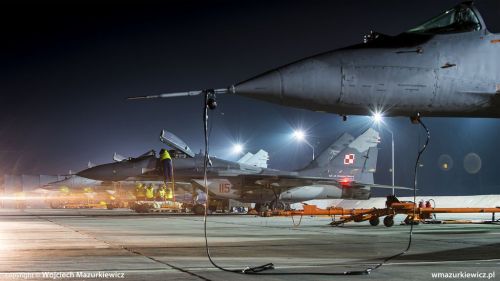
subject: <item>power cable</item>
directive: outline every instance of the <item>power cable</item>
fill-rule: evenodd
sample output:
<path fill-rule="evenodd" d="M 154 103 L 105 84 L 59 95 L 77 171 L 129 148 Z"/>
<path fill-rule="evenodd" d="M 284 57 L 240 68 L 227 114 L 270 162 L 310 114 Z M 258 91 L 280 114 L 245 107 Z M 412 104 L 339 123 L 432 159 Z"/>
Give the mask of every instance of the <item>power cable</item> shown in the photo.
<path fill-rule="evenodd" d="M 426 133 L 426 142 L 419 151 L 415 162 L 414 171 L 413 199 L 414 205 L 413 204 L 412 220 L 410 224 L 410 229 L 409 233 L 408 242 L 406 249 L 399 253 L 395 255 L 389 257 L 385 259 L 380 263 L 373 267 L 367 270 L 370 272 L 382 266 L 389 261 L 393 259 L 401 256 L 405 254 L 410 250 L 412 243 L 413 232 L 414 224 L 414 220 L 416 213 L 416 202 L 417 180 L 419 162 L 422 155 L 426 149 L 430 141 L 430 131 L 422 121 L 419 117 L 417 121 L 422 127 Z"/>
<path fill-rule="evenodd" d="M 389 257 L 385 259 L 380 263 L 372 267 L 367 268 L 363 270 L 325 273 L 326 272 L 272 272 L 274 273 L 262 272 L 267 270 L 274 269 L 274 263 L 269 263 L 254 267 L 247 267 L 243 269 L 227 269 L 217 264 L 212 258 L 208 241 L 207 229 L 209 197 L 208 178 L 208 166 L 210 162 L 209 151 L 208 109 L 214 109 L 217 105 L 215 101 L 215 92 L 212 90 L 204 90 L 204 98 L 203 121 L 205 150 L 204 159 L 204 183 L 206 195 L 206 203 L 204 215 L 204 234 L 206 254 L 211 264 L 216 268 L 222 271 L 239 274 L 272 275 L 311 275 L 324 276 L 347 275 L 367 275 L 374 270 L 379 268 L 389 261 L 406 253 L 410 250 L 412 244 L 413 228 L 413 221 L 411 224 L 407 246 L 405 250 L 395 255 Z M 422 121 L 418 117 L 417 122 L 423 127 L 426 132 L 426 142 L 419 152 L 415 163 L 414 174 L 414 185 L 413 192 L 414 202 L 416 202 L 417 178 L 418 167 L 420 158 L 426 149 L 430 140 L 430 132 Z M 414 203 L 413 212 L 413 217 L 415 217 L 416 211 L 416 206 Z"/>
<path fill-rule="evenodd" d="M 231 270 L 220 266 L 214 262 L 211 256 L 210 249 L 208 244 L 207 225 L 208 211 L 209 201 L 210 197 L 209 192 L 207 176 L 208 168 L 208 164 L 210 163 L 209 152 L 209 142 L 208 119 L 209 100 L 213 94 L 206 90 L 204 97 L 203 121 L 204 127 L 204 140 L 205 144 L 204 165 L 204 183 L 206 195 L 206 203 L 204 215 L 204 231 L 205 247 L 207 256 L 211 264 L 215 267 L 223 271 L 243 274 L 252 272 L 255 273 L 270 269 L 274 269 L 274 265 L 271 263 L 266 264 L 261 266 L 236 270 Z"/>

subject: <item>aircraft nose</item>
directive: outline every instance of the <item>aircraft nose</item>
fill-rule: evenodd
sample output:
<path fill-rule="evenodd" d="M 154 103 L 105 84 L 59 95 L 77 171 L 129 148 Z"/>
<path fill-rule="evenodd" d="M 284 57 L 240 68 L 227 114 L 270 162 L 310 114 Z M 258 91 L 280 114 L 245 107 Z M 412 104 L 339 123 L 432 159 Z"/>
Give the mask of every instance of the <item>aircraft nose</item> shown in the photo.
<path fill-rule="evenodd" d="M 237 84 L 234 87 L 234 93 L 240 95 L 271 102 L 276 103 L 281 103 L 282 99 L 283 86 L 282 83 L 282 77 L 279 71 L 273 69 L 273 71 L 265 73 Z"/>
<path fill-rule="evenodd" d="M 335 61 L 327 62 L 320 60 L 308 59 L 270 71 L 250 79 L 234 85 L 233 92 L 234 94 L 280 104 L 306 108 L 321 111 L 329 111 L 331 106 L 336 106 L 340 99 L 341 91 L 341 81 L 342 77 L 340 64 Z"/>

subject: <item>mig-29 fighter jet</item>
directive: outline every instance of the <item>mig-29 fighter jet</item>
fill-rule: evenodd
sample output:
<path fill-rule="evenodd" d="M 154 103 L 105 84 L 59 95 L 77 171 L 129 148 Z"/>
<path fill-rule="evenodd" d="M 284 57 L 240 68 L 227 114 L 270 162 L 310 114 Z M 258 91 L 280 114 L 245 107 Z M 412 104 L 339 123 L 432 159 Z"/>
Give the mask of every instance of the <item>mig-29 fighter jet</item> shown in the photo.
<path fill-rule="evenodd" d="M 374 184 L 373 174 L 376 170 L 379 138 L 379 132 L 371 128 L 356 138 L 345 133 L 304 168 L 296 171 L 283 171 L 272 169 L 210 157 L 210 164 L 208 168 L 208 180 L 207 185 L 212 199 L 232 199 L 245 203 L 254 203 L 258 205 L 268 205 L 272 207 L 281 207 L 285 203 L 300 202 L 315 199 L 333 199 L 337 198 L 354 199 L 369 199 L 371 187 L 390 188 L 394 187 Z M 161 181 L 163 177 L 159 164 L 159 160 L 153 152 L 138 157 L 113 163 L 100 165 L 81 171 L 78 175 L 87 178 L 104 181 Z M 204 191 L 204 154 L 193 154 L 191 149 L 181 140 L 171 133 L 163 132 L 161 138 L 163 142 L 174 148 L 171 154 L 173 159 L 175 185 L 185 189 L 192 187 Z M 408 189 L 400 187 L 395 187 L 401 189 Z"/>

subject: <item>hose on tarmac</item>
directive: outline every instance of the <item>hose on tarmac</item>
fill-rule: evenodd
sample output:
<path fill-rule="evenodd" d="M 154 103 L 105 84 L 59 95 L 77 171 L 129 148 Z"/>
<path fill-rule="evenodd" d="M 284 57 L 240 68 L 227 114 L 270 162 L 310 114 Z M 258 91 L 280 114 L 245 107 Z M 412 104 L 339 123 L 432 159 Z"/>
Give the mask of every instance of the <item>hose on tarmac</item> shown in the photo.
<path fill-rule="evenodd" d="M 416 212 L 416 198 L 418 169 L 419 165 L 420 159 L 430 142 L 430 131 L 422 121 L 419 117 L 417 119 L 418 124 L 425 130 L 426 134 L 426 140 L 424 144 L 419 151 L 415 162 L 414 171 L 413 200 L 414 204 L 413 205 L 412 220 L 410 224 L 410 227 L 407 247 L 401 252 L 395 255 L 389 257 L 385 259 L 380 263 L 371 268 L 368 269 L 370 272 L 382 266 L 388 262 L 393 259 L 401 256 L 405 254 L 411 249 L 412 243 L 414 223 L 413 219 L 415 218 Z"/>
<path fill-rule="evenodd" d="M 204 214 L 204 231 L 205 249 L 208 260 L 214 267 L 222 271 L 239 274 L 270 275 L 317 275 L 322 276 L 345 275 L 367 275 L 374 270 L 379 268 L 389 261 L 403 255 L 410 250 L 412 244 L 413 228 L 413 223 L 411 224 L 409 234 L 408 243 L 405 250 L 397 254 L 384 259 L 381 263 L 363 270 L 336 272 L 262 272 L 276 268 L 273 263 L 268 263 L 260 266 L 250 267 L 246 267 L 242 269 L 228 269 L 217 264 L 213 259 L 210 250 L 207 231 L 208 215 L 208 208 L 210 196 L 208 185 L 208 165 L 210 164 L 209 147 L 209 132 L 208 128 L 209 110 L 214 108 L 209 107 L 209 99 L 215 98 L 215 94 L 210 91 L 204 91 L 204 98 L 203 119 L 204 137 L 204 144 L 205 148 L 203 172 L 204 176 L 204 184 L 206 196 L 206 204 Z M 422 121 L 418 118 L 418 123 L 423 127 L 426 132 L 426 141 L 424 145 L 419 151 L 415 164 L 414 175 L 414 181 L 413 194 L 414 202 L 416 202 L 417 176 L 419 161 L 422 155 L 428 146 L 430 139 L 430 132 Z M 413 213 L 413 217 L 415 217 L 416 211 L 416 207 L 414 203 Z"/>

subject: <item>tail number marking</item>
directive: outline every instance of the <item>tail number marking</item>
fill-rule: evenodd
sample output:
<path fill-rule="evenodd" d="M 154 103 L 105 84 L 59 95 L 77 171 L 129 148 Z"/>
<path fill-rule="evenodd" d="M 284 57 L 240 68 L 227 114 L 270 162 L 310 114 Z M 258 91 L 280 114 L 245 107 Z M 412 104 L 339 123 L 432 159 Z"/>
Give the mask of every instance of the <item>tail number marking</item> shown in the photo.
<path fill-rule="evenodd" d="M 229 193 L 230 191 L 230 185 L 231 187 L 230 183 L 220 183 L 219 186 L 219 193 Z"/>

